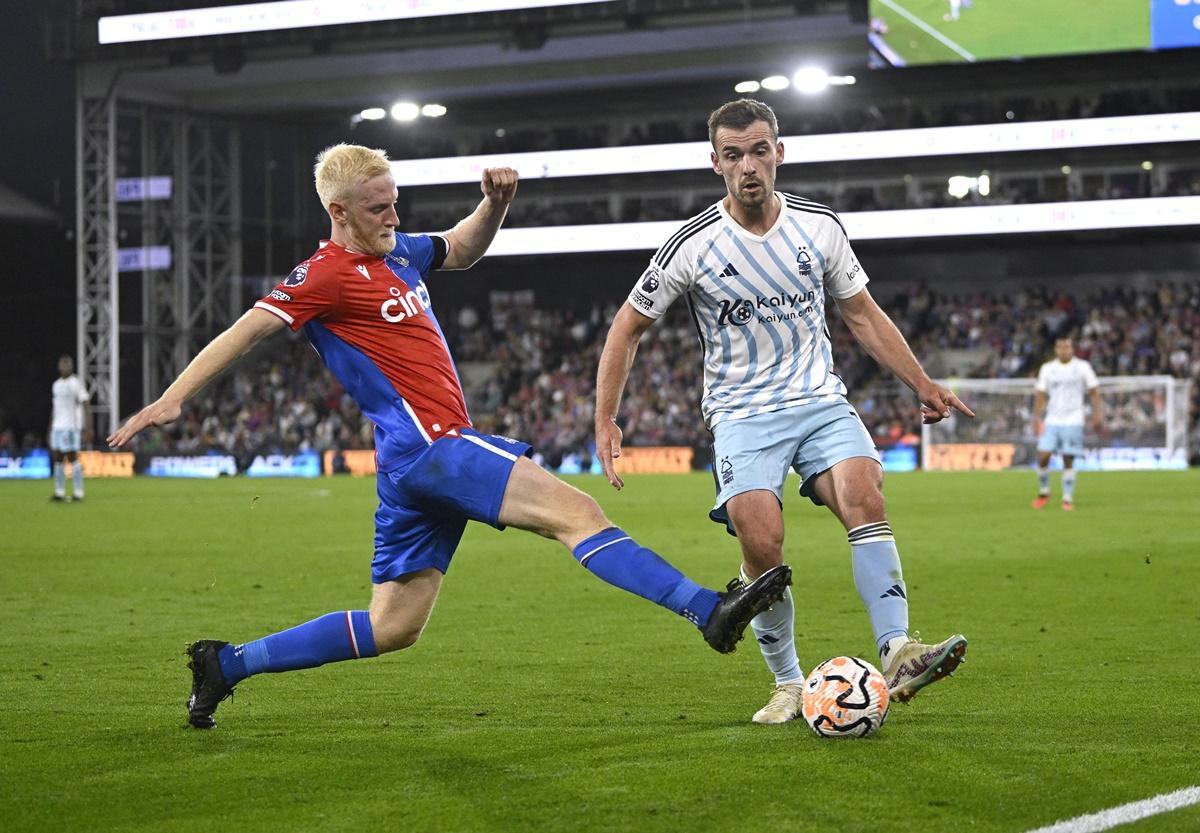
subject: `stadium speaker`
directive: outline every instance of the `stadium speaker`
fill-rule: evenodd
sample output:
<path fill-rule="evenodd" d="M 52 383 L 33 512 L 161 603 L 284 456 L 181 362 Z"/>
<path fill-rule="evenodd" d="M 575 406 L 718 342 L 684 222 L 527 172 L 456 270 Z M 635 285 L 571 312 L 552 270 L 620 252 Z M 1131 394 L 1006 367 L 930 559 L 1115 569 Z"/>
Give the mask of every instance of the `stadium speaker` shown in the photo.
<path fill-rule="evenodd" d="M 240 47 L 221 47 L 214 50 L 212 54 L 212 61 L 215 71 L 220 74 L 232 74 L 238 72 L 245 64 L 245 53 Z"/>
<path fill-rule="evenodd" d="M 867 23 L 869 17 L 868 0 L 848 0 L 848 11 L 850 23 Z"/>

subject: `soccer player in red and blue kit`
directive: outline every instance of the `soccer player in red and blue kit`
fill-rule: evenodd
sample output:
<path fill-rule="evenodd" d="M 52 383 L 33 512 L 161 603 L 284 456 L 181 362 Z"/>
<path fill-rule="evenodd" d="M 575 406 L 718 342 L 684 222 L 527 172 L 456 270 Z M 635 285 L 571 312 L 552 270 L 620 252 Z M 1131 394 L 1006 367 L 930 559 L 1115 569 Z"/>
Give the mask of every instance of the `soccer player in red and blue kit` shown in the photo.
<path fill-rule="evenodd" d="M 529 459 L 530 445 L 513 439 L 478 433 L 472 428 L 455 366 L 431 306 L 424 279 L 435 269 L 467 269 L 486 253 L 517 191 L 517 171 L 507 168 L 486 169 L 481 180 L 482 199 L 476 210 L 444 234 L 397 234 L 397 188 L 384 152 L 340 143 L 320 153 L 314 170 L 317 191 L 331 219 L 331 236 L 278 286 L 200 352 L 158 400 L 144 408 L 107 439 L 110 447 L 121 447 L 142 430 L 174 421 L 189 398 L 263 339 L 286 327 L 303 330 L 323 360 L 375 425 L 379 505 L 376 515 L 370 608 L 332 612 L 296 627 L 239 645 L 203 639 L 188 646 L 193 686 L 187 705 L 191 726 L 213 728 L 216 707 L 243 679 L 259 673 L 289 671 L 404 649 L 416 643 L 427 621 L 467 520 L 525 529 L 562 542 L 585 568 L 609 583 L 661 605 L 695 624 L 714 650 L 732 652 L 749 621 L 779 599 L 790 582 L 790 568 L 780 565 L 744 588 L 735 580 L 724 593 L 701 587 L 611 523 L 591 497 L 547 473 Z"/>

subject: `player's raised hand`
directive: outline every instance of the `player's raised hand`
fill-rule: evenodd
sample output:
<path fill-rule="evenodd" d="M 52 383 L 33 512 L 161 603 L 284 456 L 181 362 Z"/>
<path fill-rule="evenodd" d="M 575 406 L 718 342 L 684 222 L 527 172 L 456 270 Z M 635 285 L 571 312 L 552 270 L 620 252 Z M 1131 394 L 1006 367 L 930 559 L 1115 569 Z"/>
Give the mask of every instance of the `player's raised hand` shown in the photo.
<path fill-rule="evenodd" d="M 516 170 L 508 167 L 500 167 L 498 168 L 488 168 L 483 171 L 481 182 L 481 191 L 490 202 L 506 205 L 512 202 L 516 194 L 519 175 Z"/>
<path fill-rule="evenodd" d="M 615 459 L 620 457 L 623 432 L 612 418 L 597 421 L 595 428 L 595 436 L 596 454 L 600 460 L 605 474 L 612 486 L 619 490 L 624 486 L 624 482 L 615 471 Z"/>
<path fill-rule="evenodd" d="M 135 436 L 147 427 L 169 424 L 177 419 L 182 411 L 179 402 L 159 400 L 142 409 L 105 440 L 110 448 L 119 448 L 125 445 Z"/>
<path fill-rule="evenodd" d="M 933 384 L 929 388 L 918 391 L 918 397 L 921 403 L 922 420 L 924 424 L 934 424 L 950 416 L 950 408 L 954 409 L 969 417 L 975 417 L 974 412 L 949 389 Z"/>

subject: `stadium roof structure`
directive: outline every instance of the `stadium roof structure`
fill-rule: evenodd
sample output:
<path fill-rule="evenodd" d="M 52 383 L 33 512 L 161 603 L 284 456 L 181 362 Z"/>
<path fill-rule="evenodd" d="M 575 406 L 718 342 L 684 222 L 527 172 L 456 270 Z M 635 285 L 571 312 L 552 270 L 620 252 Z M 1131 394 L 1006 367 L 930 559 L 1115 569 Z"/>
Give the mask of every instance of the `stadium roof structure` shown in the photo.
<path fill-rule="evenodd" d="M 866 49 L 861 24 L 852 24 L 845 0 L 817 4 L 760 0 L 745 5 L 709 0 L 609 0 L 587 4 L 233 34 L 109 44 L 98 43 L 98 22 L 128 8 L 131 14 L 144 8 L 138 3 L 81 3 L 70 26 L 61 25 L 54 40 L 58 54 L 86 68 L 80 80 L 94 95 L 115 84 L 123 97 L 186 106 L 191 110 L 223 114 L 290 115 L 359 109 L 404 92 L 446 102 L 465 100 L 477 104 L 509 95 L 582 92 L 591 89 L 761 76 L 795 64 L 798 55 L 836 65 L 861 62 Z"/>

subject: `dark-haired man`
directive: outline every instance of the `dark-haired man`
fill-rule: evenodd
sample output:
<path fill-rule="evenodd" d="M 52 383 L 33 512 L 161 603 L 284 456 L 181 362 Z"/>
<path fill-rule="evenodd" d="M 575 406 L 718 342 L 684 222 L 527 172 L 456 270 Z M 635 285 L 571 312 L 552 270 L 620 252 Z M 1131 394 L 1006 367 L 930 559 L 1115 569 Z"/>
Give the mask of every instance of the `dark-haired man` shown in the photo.
<path fill-rule="evenodd" d="M 613 321 L 598 368 L 595 422 L 597 453 L 614 488 L 625 485 L 613 467 L 623 439 L 615 418 L 640 337 L 680 295 L 685 295 L 703 348 L 704 388 L 701 409 L 714 438 L 713 470 L 718 495 L 710 516 L 739 538 L 743 554 L 742 579 L 748 582 L 783 563 L 782 487 L 789 467 L 802 476 L 801 494 L 831 509 L 848 531 L 855 583 L 869 616 L 891 696 L 906 702 L 926 685 L 952 672 L 962 660 L 968 642 L 959 634 L 931 646 L 909 637 L 907 592 L 882 493 L 882 467 L 870 436 L 846 398 L 846 388 L 835 372 L 825 320 L 825 294 L 832 296 L 852 333 L 875 359 L 890 369 L 917 394 L 925 423 L 949 417 L 951 407 L 970 417 L 974 414 L 953 393 L 929 379 L 901 334 L 866 291 L 867 276 L 856 259 L 838 215 L 822 204 L 774 190 L 777 166 L 785 159 L 774 112 L 762 102 L 742 99 L 725 104 L 710 115 L 711 165 L 725 180 L 728 195 L 684 224 L 656 253 Z M 758 723 L 784 723 L 800 714 L 803 675 L 794 645 L 794 609 L 791 593 L 750 623 L 776 684 L 771 699 L 753 718 Z"/>

